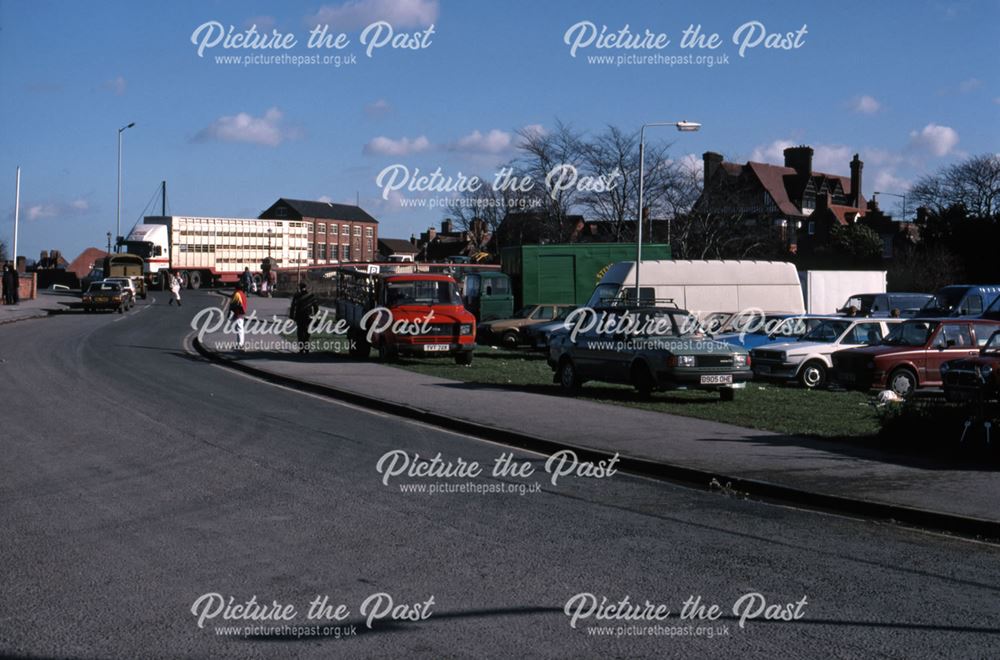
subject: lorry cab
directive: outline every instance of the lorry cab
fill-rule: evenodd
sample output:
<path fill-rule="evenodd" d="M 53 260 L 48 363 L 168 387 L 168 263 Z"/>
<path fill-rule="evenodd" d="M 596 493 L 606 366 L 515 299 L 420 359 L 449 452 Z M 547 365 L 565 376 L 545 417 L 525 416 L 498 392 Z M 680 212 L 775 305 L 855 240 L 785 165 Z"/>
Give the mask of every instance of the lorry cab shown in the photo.
<path fill-rule="evenodd" d="M 919 317 L 947 317 L 956 318 L 981 316 L 1000 296 L 1000 283 L 991 285 L 950 285 L 937 290 L 934 295 L 919 312 Z"/>
<path fill-rule="evenodd" d="M 513 315 L 514 299 L 510 279 L 506 274 L 496 271 L 468 272 L 464 278 L 463 301 L 466 307 L 476 318 L 480 322 L 509 318 Z"/>

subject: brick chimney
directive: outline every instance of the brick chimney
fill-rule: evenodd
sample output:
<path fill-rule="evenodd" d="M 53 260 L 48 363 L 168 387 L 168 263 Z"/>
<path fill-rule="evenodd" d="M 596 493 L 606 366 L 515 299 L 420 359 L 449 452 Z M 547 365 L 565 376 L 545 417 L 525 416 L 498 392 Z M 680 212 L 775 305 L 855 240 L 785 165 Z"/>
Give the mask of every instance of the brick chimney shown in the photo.
<path fill-rule="evenodd" d="M 723 155 L 715 152 L 703 152 L 704 174 L 704 182 L 709 182 L 716 172 L 721 167 L 723 160 Z"/>
<path fill-rule="evenodd" d="M 850 164 L 851 179 L 851 198 L 852 206 L 860 208 L 862 193 L 862 176 L 863 162 L 859 160 L 859 156 L 856 152 Z"/>
<path fill-rule="evenodd" d="M 453 224 L 451 218 L 445 218 L 441 223 L 441 231 L 443 234 L 452 233 L 453 229 Z"/>
<path fill-rule="evenodd" d="M 433 227 L 429 227 L 427 233 L 427 239 L 428 243 L 433 242 L 437 235 L 437 230 Z"/>
<path fill-rule="evenodd" d="M 811 147 L 800 145 L 800 146 L 787 148 L 783 151 L 785 162 L 785 167 L 791 168 L 795 170 L 799 176 L 806 177 L 812 173 L 812 160 L 814 152 Z"/>

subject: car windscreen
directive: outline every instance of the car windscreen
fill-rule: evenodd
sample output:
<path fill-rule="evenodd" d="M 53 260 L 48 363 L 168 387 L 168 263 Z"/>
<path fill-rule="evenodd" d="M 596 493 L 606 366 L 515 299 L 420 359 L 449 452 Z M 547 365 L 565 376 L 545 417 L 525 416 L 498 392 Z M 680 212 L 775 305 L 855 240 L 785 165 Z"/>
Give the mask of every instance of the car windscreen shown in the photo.
<path fill-rule="evenodd" d="M 448 281 L 432 280 L 416 281 L 389 282 L 387 286 L 387 302 L 388 306 L 411 305 L 460 305 L 461 301 L 454 284 Z"/>
<path fill-rule="evenodd" d="M 656 337 L 677 336 L 698 326 L 697 319 L 689 315 L 666 312 L 661 313 L 638 313 L 635 336 L 646 337 Z"/>
<path fill-rule="evenodd" d="M 848 321 L 837 321 L 830 320 L 821 323 L 802 336 L 801 340 L 807 342 L 818 342 L 831 343 L 837 340 L 852 324 Z"/>
<path fill-rule="evenodd" d="M 951 309 L 959 304 L 966 292 L 966 288 L 957 288 L 955 289 L 945 289 L 938 292 L 924 305 L 923 309 L 931 311 L 937 311 L 941 310 L 946 311 Z"/>
<path fill-rule="evenodd" d="M 588 303 L 588 307 L 595 308 L 611 302 L 615 300 L 621 288 L 621 284 L 605 283 L 597 285 Z"/>
<path fill-rule="evenodd" d="M 92 283 L 87 292 L 118 292 L 122 289 L 118 284 L 109 282 L 102 282 L 98 283 Z"/>
<path fill-rule="evenodd" d="M 937 323 L 922 321 L 915 321 L 893 325 L 889 333 L 882 343 L 887 345 L 916 347 L 925 345 L 928 339 L 938 325 Z"/>

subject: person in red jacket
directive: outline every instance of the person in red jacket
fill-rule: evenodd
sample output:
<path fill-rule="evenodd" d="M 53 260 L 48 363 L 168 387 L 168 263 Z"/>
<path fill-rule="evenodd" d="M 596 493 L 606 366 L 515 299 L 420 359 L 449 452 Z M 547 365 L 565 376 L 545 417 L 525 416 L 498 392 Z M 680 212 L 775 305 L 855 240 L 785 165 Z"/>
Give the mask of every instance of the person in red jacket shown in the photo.
<path fill-rule="evenodd" d="M 245 333 L 244 320 L 248 307 L 247 297 L 242 283 L 238 282 L 235 287 L 235 291 L 229 302 L 229 313 L 234 322 L 234 326 L 238 333 L 238 349 L 243 350 L 245 342 Z"/>

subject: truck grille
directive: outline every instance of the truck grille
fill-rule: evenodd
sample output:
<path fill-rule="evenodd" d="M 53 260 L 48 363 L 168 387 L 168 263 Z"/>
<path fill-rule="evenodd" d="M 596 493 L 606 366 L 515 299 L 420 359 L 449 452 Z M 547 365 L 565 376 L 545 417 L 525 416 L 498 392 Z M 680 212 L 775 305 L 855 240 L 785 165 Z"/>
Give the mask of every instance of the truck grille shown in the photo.
<path fill-rule="evenodd" d="M 729 367 L 733 366 L 733 356 L 729 354 L 723 355 L 700 355 L 696 356 L 696 365 L 700 367 Z"/>
<path fill-rule="evenodd" d="M 430 324 L 428 327 L 428 336 L 450 336 L 458 334 L 458 326 L 455 324 Z"/>
<path fill-rule="evenodd" d="M 766 350 L 754 350 L 751 354 L 755 361 L 761 360 L 779 362 L 782 360 L 782 352 Z"/>

